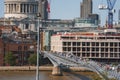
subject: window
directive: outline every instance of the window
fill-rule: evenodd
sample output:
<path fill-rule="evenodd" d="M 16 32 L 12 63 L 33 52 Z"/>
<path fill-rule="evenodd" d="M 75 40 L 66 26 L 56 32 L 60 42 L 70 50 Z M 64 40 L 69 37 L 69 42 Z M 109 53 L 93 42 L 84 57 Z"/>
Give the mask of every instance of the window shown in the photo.
<path fill-rule="evenodd" d="M 104 48 L 101 48 L 101 51 L 104 52 Z"/>
<path fill-rule="evenodd" d="M 66 47 L 63 47 L 63 51 L 67 51 Z"/>
<path fill-rule="evenodd" d="M 108 48 L 105 48 L 105 52 L 108 52 Z"/>
<path fill-rule="evenodd" d="M 113 45 L 113 43 L 110 43 L 111 48 Z"/>
<path fill-rule="evenodd" d="M 90 42 L 87 42 L 87 46 L 90 46 Z"/>
<path fill-rule="evenodd" d="M 113 52 L 113 48 L 110 48 L 110 52 Z"/>
<path fill-rule="evenodd" d="M 66 46 L 66 42 L 63 42 L 63 46 Z"/>
<path fill-rule="evenodd" d="M 77 46 L 80 46 L 80 42 L 77 42 Z"/>
<path fill-rule="evenodd" d="M 115 52 L 117 52 L 117 48 L 115 48 Z"/>
<path fill-rule="evenodd" d="M 117 43 L 114 43 L 114 46 L 117 47 Z"/>
<path fill-rule="evenodd" d="M 72 42 L 74 43 L 71 45 L 76 46 L 76 42 Z"/>
<path fill-rule="evenodd" d="M 104 46 L 104 43 L 101 43 L 101 46 Z"/>
<path fill-rule="evenodd" d="M 92 42 L 92 46 L 95 46 L 95 42 Z"/>
<path fill-rule="evenodd" d="M 92 48 L 92 51 L 95 51 L 95 48 Z"/>
<path fill-rule="evenodd" d="M 90 51 L 90 48 L 87 48 L 87 51 Z"/>
<path fill-rule="evenodd" d="M 80 47 L 77 47 L 77 51 L 80 51 Z"/>
<path fill-rule="evenodd" d="M 27 50 L 27 46 L 24 46 L 24 50 Z"/>
<path fill-rule="evenodd" d="M 76 51 L 76 47 L 73 47 L 73 51 Z"/>
<path fill-rule="evenodd" d="M 108 43 L 106 41 L 105 46 L 108 46 Z"/>
<path fill-rule="evenodd" d="M 101 53 L 101 57 L 104 57 L 104 53 Z"/>
<path fill-rule="evenodd" d="M 108 53 L 105 53 L 105 57 L 108 57 Z"/>
<path fill-rule="evenodd" d="M 68 51 L 71 51 L 71 47 L 68 47 Z"/>
<path fill-rule="evenodd" d="M 95 57 L 95 53 L 92 53 L 92 57 Z"/>
<path fill-rule="evenodd" d="M 68 46 L 71 46 L 71 42 L 68 42 Z"/>
<path fill-rule="evenodd" d="M 99 48 L 96 48 L 96 51 L 99 51 Z"/>
<path fill-rule="evenodd" d="M 113 53 L 110 53 L 110 57 L 113 57 Z"/>
<path fill-rule="evenodd" d="M 22 46 L 18 46 L 18 51 L 21 51 L 22 50 Z"/>
<path fill-rule="evenodd" d="M 96 57 L 99 57 L 99 53 L 96 53 Z"/>
<path fill-rule="evenodd" d="M 29 28 L 29 24 L 26 24 L 25 27 L 25 29 L 28 29 Z"/>
<path fill-rule="evenodd" d="M 82 42 L 82 46 L 85 46 L 85 42 Z"/>
<path fill-rule="evenodd" d="M 99 46 L 99 42 L 96 42 L 96 46 Z"/>
<path fill-rule="evenodd" d="M 82 51 L 85 51 L 85 48 L 82 48 Z"/>

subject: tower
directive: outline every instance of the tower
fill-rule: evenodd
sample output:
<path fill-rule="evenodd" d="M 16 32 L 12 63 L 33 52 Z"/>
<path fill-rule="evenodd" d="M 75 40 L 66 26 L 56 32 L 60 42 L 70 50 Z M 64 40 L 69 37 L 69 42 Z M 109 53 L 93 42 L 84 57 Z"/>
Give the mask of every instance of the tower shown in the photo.
<path fill-rule="evenodd" d="M 46 19 L 44 20 L 48 19 L 48 10 L 47 12 L 48 4 L 48 0 L 43 0 L 42 5 L 42 19 Z"/>
<path fill-rule="evenodd" d="M 81 9 L 80 12 L 81 10 L 80 14 L 81 12 L 80 17 L 86 19 L 84 18 L 88 18 L 88 15 L 91 14 L 92 14 L 92 3 L 93 5 L 92 0 L 83 0 L 83 1 L 80 6 Z"/>

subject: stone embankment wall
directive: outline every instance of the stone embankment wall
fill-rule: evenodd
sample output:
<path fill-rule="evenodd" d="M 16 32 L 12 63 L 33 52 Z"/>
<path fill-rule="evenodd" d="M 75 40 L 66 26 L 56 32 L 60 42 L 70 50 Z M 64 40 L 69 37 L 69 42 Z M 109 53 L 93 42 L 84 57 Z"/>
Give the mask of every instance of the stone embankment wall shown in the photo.
<path fill-rule="evenodd" d="M 36 66 L 0 66 L 0 71 L 35 71 L 36 70 Z M 67 69 L 74 71 L 88 71 L 90 70 L 83 67 L 70 67 L 68 68 L 64 68 L 64 70 L 69 70 Z M 41 66 L 40 65 L 39 70 L 44 71 L 52 71 L 53 70 L 53 66 Z"/>
<path fill-rule="evenodd" d="M 0 66 L 0 71 L 35 71 L 36 70 L 36 66 Z M 52 70 L 53 67 L 51 66 L 41 66 L 40 65 L 39 70 L 48 71 Z"/>

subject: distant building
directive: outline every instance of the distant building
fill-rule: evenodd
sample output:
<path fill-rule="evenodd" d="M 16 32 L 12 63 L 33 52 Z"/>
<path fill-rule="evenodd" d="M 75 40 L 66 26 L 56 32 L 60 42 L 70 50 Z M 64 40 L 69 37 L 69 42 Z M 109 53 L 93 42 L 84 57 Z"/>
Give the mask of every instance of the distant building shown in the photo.
<path fill-rule="evenodd" d="M 42 36 L 41 41 L 41 50 L 45 51 L 43 50 L 47 51 L 50 51 L 51 45 L 50 41 L 51 43 L 51 37 L 53 33 L 54 35 L 54 31 L 52 30 L 45 30 L 41 32 L 41 38 Z"/>
<path fill-rule="evenodd" d="M 118 24 L 120 24 L 120 9 L 118 12 Z"/>
<path fill-rule="evenodd" d="M 90 18 L 85 18 L 87 19 L 83 18 L 85 19 L 79 18 L 75 18 L 74 21 L 74 27 L 82 28 L 89 27 L 98 27 L 97 20 Z"/>
<path fill-rule="evenodd" d="M 100 21 L 99 19 L 99 15 L 97 14 L 89 14 L 88 17 L 89 18 L 92 20 L 90 21 L 96 25 L 99 25 Z"/>
<path fill-rule="evenodd" d="M 80 17 L 84 19 L 84 18 L 88 18 L 88 15 L 91 14 L 92 14 L 92 7 L 93 3 L 92 0 L 83 0 L 83 1 L 80 6 L 80 10 L 81 8 L 80 12 L 80 14 L 81 12 Z"/>

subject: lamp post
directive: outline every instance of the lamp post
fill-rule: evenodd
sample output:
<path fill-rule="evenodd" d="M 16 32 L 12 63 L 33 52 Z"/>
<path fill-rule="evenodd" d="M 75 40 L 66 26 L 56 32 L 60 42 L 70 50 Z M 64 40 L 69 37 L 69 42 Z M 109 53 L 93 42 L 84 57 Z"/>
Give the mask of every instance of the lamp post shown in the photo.
<path fill-rule="evenodd" d="M 39 56 L 40 50 L 39 52 L 40 48 L 40 22 L 41 14 L 39 12 L 37 15 L 38 19 L 38 23 L 37 32 L 37 60 L 36 73 L 36 80 L 39 80 Z"/>

